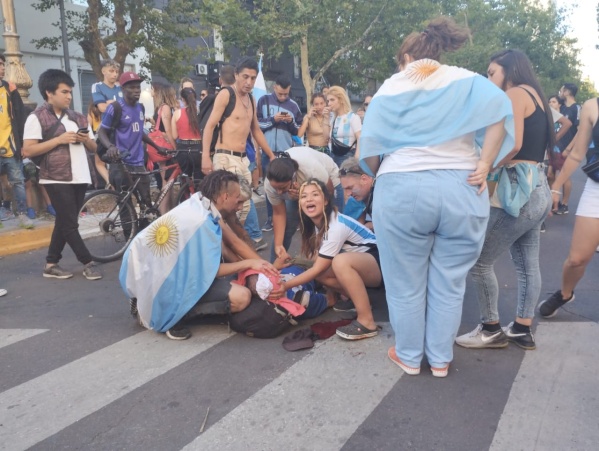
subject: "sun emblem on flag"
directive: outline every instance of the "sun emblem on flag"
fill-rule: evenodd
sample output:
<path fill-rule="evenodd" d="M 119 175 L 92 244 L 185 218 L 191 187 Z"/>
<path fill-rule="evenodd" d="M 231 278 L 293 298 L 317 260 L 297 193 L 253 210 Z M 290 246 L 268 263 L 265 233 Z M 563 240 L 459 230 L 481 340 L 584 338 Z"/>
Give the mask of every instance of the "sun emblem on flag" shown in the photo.
<path fill-rule="evenodd" d="M 152 223 L 149 227 L 147 235 L 147 244 L 152 253 L 156 256 L 163 257 L 172 253 L 177 248 L 178 240 L 178 232 L 175 221 L 171 214 L 158 219 Z"/>
<path fill-rule="evenodd" d="M 409 68 L 405 71 L 405 75 L 412 81 L 415 83 L 418 83 L 429 77 L 431 75 L 438 70 L 439 66 L 438 62 L 431 60 L 424 59 L 424 60 L 417 61 L 411 64 Z"/>

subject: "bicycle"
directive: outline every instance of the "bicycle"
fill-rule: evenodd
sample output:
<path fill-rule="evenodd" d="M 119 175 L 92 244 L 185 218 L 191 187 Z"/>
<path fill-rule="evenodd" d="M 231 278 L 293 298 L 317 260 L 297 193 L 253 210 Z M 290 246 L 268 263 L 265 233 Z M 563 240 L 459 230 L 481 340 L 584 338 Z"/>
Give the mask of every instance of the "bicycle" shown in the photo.
<path fill-rule="evenodd" d="M 128 246 L 136 235 L 140 231 L 160 216 L 159 206 L 173 187 L 177 179 L 181 178 L 180 188 L 177 200 L 177 204 L 186 200 L 198 190 L 193 178 L 183 173 L 178 163 L 170 158 L 174 162 L 156 170 L 137 172 L 130 171 L 124 164 L 124 170 L 132 181 L 127 189 L 119 193 L 113 190 L 105 189 L 94 192 L 87 196 L 80 211 L 78 220 L 80 233 L 94 261 L 105 263 L 117 260 L 122 257 Z M 143 203 L 137 189 L 141 176 L 152 175 L 173 169 L 173 170 L 156 200 L 149 208 Z M 167 152 L 174 157 L 179 151 Z"/>

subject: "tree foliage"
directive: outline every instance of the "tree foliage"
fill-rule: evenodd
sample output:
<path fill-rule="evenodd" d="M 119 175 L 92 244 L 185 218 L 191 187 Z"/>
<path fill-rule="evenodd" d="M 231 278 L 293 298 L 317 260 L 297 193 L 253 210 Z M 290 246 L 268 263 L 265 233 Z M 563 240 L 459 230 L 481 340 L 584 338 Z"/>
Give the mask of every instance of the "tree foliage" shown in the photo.
<path fill-rule="evenodd" d="M 98 77 L 102 78 L 100 64 L 101 59 L 112 58 L 123 66 L 128 55 L 136 57 L 143 48 L 146 56 L 140 61 L 143 68 L 159 73 L 169 79 L 176 79 L 188 73 L 190 61 L 196 49 L 181 44 L 184 39 L 199 36 L 200 0 L 168 0 L 162 10 L 153 7 L 153 2 L 145 0 L 87 0 L 88 8 L 84 10 L 66 10 L 67 33 L 69 41 L 78 42 L 83 51 L 84 57 Z M 44 47 L 56 50 L 61 44 L 60 23 L 56 23 L 57 35 L 34 40 L 38 48 Z M 42 12 L 59 6 L 57 0 L 39 0 L 33 6 Z"/>
<path fill-rule="evenodd" d="M 366 89 L 372 91 L 373 81 L 387 79 L 396 69 L 395 55 L 404 38 L 413 31 L 421 31 L 429 20 L 442 14 L 454 17 L 457 22 L 471 28 L 471 39 L 461 50 L 446 57 L 446 62 L 485 73 L 491 53 L 506 48 L 519 48 L 531 58 L 546 92 L 553 92 L 565 81 L 581 82 L 575 40 L 567 37 L 567 28 L 564 21 L 567 11 L 529 0 L 305 0 L 257 0 L 249 1 L 227 0 L 204 0 L 204 22 L 222 26 L 222 36 L 226 45 L 234 46 L 245 52 L 264 52 L 269 58 L 277 58 L 286 51 L 302 57 L 302 77 L 307 91 L 315 86 L 319 73 L 324 73 L 329 82 L 347 86 L 356 92 Z"/>

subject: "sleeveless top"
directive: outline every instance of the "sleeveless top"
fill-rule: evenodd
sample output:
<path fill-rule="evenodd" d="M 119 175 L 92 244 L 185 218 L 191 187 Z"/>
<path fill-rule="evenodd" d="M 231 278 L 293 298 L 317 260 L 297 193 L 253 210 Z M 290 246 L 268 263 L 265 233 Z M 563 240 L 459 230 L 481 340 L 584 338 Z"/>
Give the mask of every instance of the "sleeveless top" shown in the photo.
<path fill-rule="evenodd" d="M 307 139 L 310 146 L 322 147 L 328 145 L 329 138 L 330 132 L 330 125 L 328 119 L 323 116 L 322 122 L 316 117 L 309 117 L 308 120 L 309 122 L 306 134 Z"/>
<path fill-rule="evenodd" d="M 180 111 L 180 116 L 176 123 L 179 140 L 201 140 L 199 132 L 195 131 L 190 127 L 186 108 L 182 108 Z"/>
<path fill-rule="evenodd" d="M 515 160 L 527 160 L 540 162 L 544 161 L 544 156 L 547 149 L 548 128 L 548 124 L 545 112 L 542 110 L 534 96 L 526 89 L 521 87 L 530 96 L 534 103 L 535 109 L 533 113 L 524 119 L 524 128 L 522 146 L 519 152 L 512 158 Z"/>

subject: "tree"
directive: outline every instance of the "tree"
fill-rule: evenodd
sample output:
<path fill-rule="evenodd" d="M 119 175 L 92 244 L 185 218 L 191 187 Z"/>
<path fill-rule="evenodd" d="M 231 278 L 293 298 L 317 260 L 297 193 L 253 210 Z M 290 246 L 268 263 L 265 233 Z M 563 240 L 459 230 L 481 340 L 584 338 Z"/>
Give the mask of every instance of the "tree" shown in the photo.
<path fill-rule="evenodd" d="M 199 36 L 200 0 L 169 0 L 161 10 L 153 7 L 153 2 L 145 0 L 87 0 L 88 7 L 85 11 L 70 10 L 66 12 L 66 21 L 69 41 L 78 42 L 82 49 L 85 59 L 91 66 L 98 78 L 102 78 L 100 63 L 102 59 L 112 58 L 123 66 L 128 55 L 134 56 L 143 48 L 147 55 L 141 62 L 142 67 L 151 71 L 156 71 L 168 79 L 175 80 L 189 72 L 189 65 L 195 49 L 181 44 L 183 39 Z M 38 48 L 58 49 L 61 43 L 60 37 L 56 36 L 33 40 Z M 57 7 L 57 0 L 40 0 L 32 6 L 39 10 L 44 11 Z M 58 28 L 60 23 L 54 24 Z"/>

